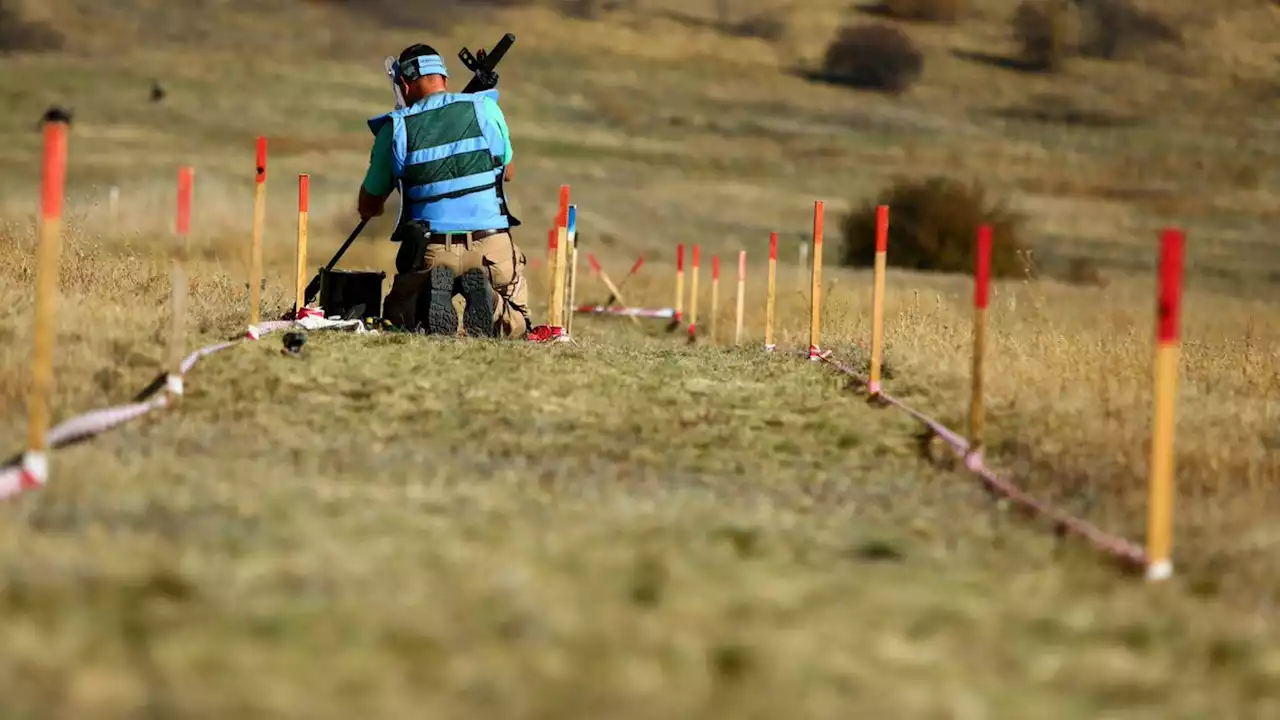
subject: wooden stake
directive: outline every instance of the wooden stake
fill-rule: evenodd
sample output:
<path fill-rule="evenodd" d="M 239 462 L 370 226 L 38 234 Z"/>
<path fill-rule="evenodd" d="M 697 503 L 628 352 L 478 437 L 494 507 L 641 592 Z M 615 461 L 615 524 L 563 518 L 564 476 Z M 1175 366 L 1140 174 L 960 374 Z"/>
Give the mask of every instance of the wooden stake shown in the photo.
<path fill-rule="evenodd" d="M 680 323 L 683 319 L 684 303 L 684 277 L 685 247 L 683 243 L 677 245 L 676 281 L 675 312 L 675 320 L 676 324 Z"/>
<path fill-rule="evenodd" d="M 30 389 L 28 401 L 28 428 L 26 450 L 23 460 L 23 481 L 26 486 L 43 483 L 47 476 L 47 436 L 51 421 L 51 397 L 53 389 L 54 342 L 56 335 L 56 312 L 60 264 L 62 212 L 64 198 L 67 154 L 67 122 L 59 117 L 45 120 L 41 193 L 41 218 L 38 237 L 34 331 Z"/>
<path fill-rule="evenodd" d="M 692 248 L 689 314 L 688 336 L 691 343 L 696 342 L 697 336 L 696 328 L 698 316 L 700 253 L 700 246 L 695 244 Z"/>
<path fill-rule="evenodd" d="M 182 364 L 185 355 L 186 341 L 186 321 L 188 288 L 187 277 L 181 260 L 175 258 L 172 263 L 171 272 L 171 323 L 169 349 L 169 369 L 166 385 L 171 395 L 176 396 L 183 394 L 182 373 Z"/>
<path fill-rule="evenodd" d="M 185 337 L 188 284 L 184 264 L 189 254 L 190 215 L 192 204 L 193 172 L 188 166 L 179 169 L 175 229 L 177 243 L 171 269 L 171 324 L 169 342 L 169 367 L 167 387 L 172 396 L 182 395 L 182 362 L 184 358 L 186 345 Z"/>
<path fill-rule="evenodd" d="M 881 394 L 884 300 L 887 263 L 888 218 L 889 207 L 881 204 L 877 209 L 876 222 L 876 234 L 873 297 L 872 346 L 868 387 L 869 395 L 874 396 Z"/>
<path fill-rule="evenodd" d="M 566 251 L 568 258 L 566 304 L 562 311 L 564 319 L 565 334 L 570 336 L 575 314 L 577 259 L 576 232 L 576 224 L 577 216 L 576 205 L 571 204 L 568 209 L 566 236 L 567 240 Z"/>
<path fill-rule="evenodd" d="M 625 300 L 621 295 L 621 289 L 620 285 L 615 284 L 603 269 L 594 255 L 589 253 L 588 259 L 593 271 L 610 292 L 612 297 L 621 308 L 627 309 L 628 305 Z M 634 315 L 627 316 L 634 324 L 639 327 L 643 325 L 638 317 Z M 606 307 L 610 305 L 610 303 L 606 303 Z"/>
<path fill-rule="evenodd" d="M 1180 356 L 1180 316 L 1185 238 L 1181 230 L 1167 228 L 1162 235 L 1160 255 L 1156 337 L 1157 341 L 1154 378 L 1154 416 L 1149 473 L 1149 498 L 1147 538 L 1147 580 L 1158 581 L 1169 578 L 1173 571 L 1171 555 L 1173 534 L 1172 526 L 1174 467 L 1175 408 Z"/>
<path fill-rule="evenodd" d="M 309 201 L 309 174 L 298 174 L 298 218 L 296 248 L 296 262 L 295 319 L 300 319 L 302 311 L 305 305 L 305 291 L 308 283 L 307 272 Z"/>
<path fill-rule="evenodd" d="M 823 201 L 815 201 L 813 227 L 812 244 L 813 250 L 811 284 L 811 320 L 809 356 L 811 360 L 817 360 L 821 357 L 820 342 L 821 314 L 821 282 L 823 227 Z"/>
<path fill-rule="evenodd" d="M 778 237 L 776 232 L 771 232 L 770 236 L 768 282 L 767 289 L 765 328 L 765 351 L 772 351 L 776 349 L 774 338 L 774 330 L 776 307 L 776 282 L 777 260 L 777 247 Z"/>
<path fill-rule="evenodd" d="M 737 297 L 735 331 L 735 336 L 734 345 L 741 345 L 744 324 L 745 302 L 746 264 L 746 250 L 739 251 Z"/>
<path fill-rule="evenodd" d="M 973 465 L 980 464 L 982 459 L 982 439 L 984 427 L 983 383 L 990 278 L 990 259 L 992 240 L 992 227 L 984 224 L 978 231 L 975 257 L 974 334 L 969 439 L 967 462 Z"/>
<path fill-rule="evenodd" d="M 644 261 L 643 255 L 637 257 L 627 276 L 616 286 L 618 290 L 625 286 L 630 279 L 637 274 Z M 620 298 L 611 294 L 604 304 L 607 307 L 613 305 L 615 301 L 621 302 Z"/>
<path fill-rule="evenodd" d="M 712 286 L 710 339 L 712 344 L 717 344 L 719 337 L 718 329 L 719 323 L 719 286 L 720 264 L 718 255 L 714 255 L 712 259 Z"/>
<path fill-rule="evenodd" d="M 256 337 L 256 328 L 260 321 L 261 299 L 263 229 L 265 217 L 265 188 L 267 153 L 267 139 L 260 136 L 257 140 L 256 165 L 256 178 L 251 256 L 249 332 L 251 337 Z"/>
<path fill-rule="evenodd" d="M 548 317 L 548 325 L 554 328 L 564 328 L 563 316 L 566 273 L 566 261 L 568 240 L 567 235 L 570 189 L 570 185 L 562 185 L 560 189 L 560 209 L 557 217 L 555 247 L 552 259 L 552 267 Z"/>

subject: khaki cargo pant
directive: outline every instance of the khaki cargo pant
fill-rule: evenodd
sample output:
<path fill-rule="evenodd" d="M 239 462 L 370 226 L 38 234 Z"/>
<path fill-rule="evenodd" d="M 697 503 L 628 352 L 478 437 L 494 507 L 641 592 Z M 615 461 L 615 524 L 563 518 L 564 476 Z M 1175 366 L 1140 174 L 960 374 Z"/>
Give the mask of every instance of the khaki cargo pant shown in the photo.
<path fill-rule="evenodd" d="M 495 335 L 499 337 L 523 337 L 529 329 L 527 285 L 525 278 L 526 257 L 515 245 L 509 233 L 502 232 L 469 242 L 461 240 L 446 244 L 435 243 L 427 245 L 422 269 L 397 272 L 385 301 L 385 316 L 391 323 L 405 327 L 414 327 L 419 293 L 429 287 L 429 272 L 435 267 L 448 267 L 456 277 L 469 270 L 478 269 L 485 271 L 496 297 L 494 312 Z M 398 270 L 406 266 L 397 258 Z"/>

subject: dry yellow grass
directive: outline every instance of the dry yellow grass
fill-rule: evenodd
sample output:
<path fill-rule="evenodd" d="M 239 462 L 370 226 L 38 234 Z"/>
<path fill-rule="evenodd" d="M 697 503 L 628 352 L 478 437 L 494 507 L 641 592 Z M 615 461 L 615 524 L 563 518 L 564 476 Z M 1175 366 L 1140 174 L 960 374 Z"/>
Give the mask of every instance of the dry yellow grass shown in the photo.
<path fill-rule="evenodd" d="M 1250 93 L 1265 79 L 1276 9 L 1225 2 L 1189 31 L 1184 74 L 1163 63 L 1075 64 L 1060 78 L 1025 76 L 955 57 L 951 51 L 1010 48 L 1007 3 L 984 1 L 954 27 L 909 27 L 928 55 L 923 81 L 898 101 L 807 84 L 785 70 L 819 53 L 842 9 L 822 2 L 792 15 L 794 46 L 731 38 L 650 12 L 584 23 L 533 7 L 427 38 L 439 47 L 486 45 L 508 28 L 519 35 L 502 83 L 516 144 L 519 243 L 539 256 L 559 183 L 572 183 L 584 240 L 618 278 L 639 251 L 649 260 L 628 289 L 633 302 L 669 305 L 674 243 L 698 243 L 728 260 L 743 246 L 751 255 L 748 337 L 762 337 L 764 251 L 770 229 L 783 232 L 779 345 L 807 343 L 805 277 L 792 263 L 818 197 L 834 217 L 900 173 L 978 175 L 1031 216 L 1029 238 L 1046 268 L 1086 255 L 1099 263 L 1106 288 L 1076 288 L 1050 281 L 1000 283 L 992 303 L 990 460 L 1039 496 L 1134 540 L 1143 536 L 1156 230 L 1171 222 L 1190 230 L 1173 583 L 1156 589 L 1116 575 L 1093 554 L 999 510 L 968 478 L 918 458 L 914 423 L 897 413 L 861 407 L 818 369 L 754 352 L 695 348 L 606 319 L 578 321 L 582 347 L 530 348 L 403 339 L 313 338 L 305 362 L 280 358 L 274 340 L 218 356 L 197 368 L 182 408 L 54 456 L 54 484 L 5 508 L 0 526 L 8 639 L 0 647 L 0 696 L 15 716 L 281 716 L 940 717 L 1268 717 L 1280 701 L 1274 606 L 1280 594 L 1280 337 L 1274 122 Z M 165 3 L 135 3 L 172 21 L 176 43 L 97 3 L 51 3 L 84 55 L 3 59 L 0 95 L 14 99 L 0 129 L 4 219 L 0 243 L 0 440 L 16 451 L 22 432 L 38 136 L 29 125 L 51 101 L 75 104 L 55 417 L 127 399 L 162 367 L 172 182 L 181 162 L 197 166 L 192 342 L 225 338 L 242 326 L 254 135 L 271 136 L 268 317 L 288 304 L 295 173 L 313 174 L 313 266 L 345 237 L 368 139 L 362 120 L 386 106 L 378 59 L 423 34 L 379 31 L 318 5 L 232 4 L 196 18 Z M 963 426 L 970 349 L 967 281 L 892 271 L 888 286 L 888 390 L 955 427 Z M 824 336 L 840 356 L 863 361 L 870 324 L 870 276 L 830 266 Z M 1135 127 L 1097 129 L 994 118 L 991 109 L 1044 105 L 1049 91 L 1082 106 L 1143 117 Z M 394 251 L 381 224 L 343 265 L 389 268 Z M 103 205 L 110 184 L 122 187 L 121 226 L 109 228 Z M 164 106 L 144 103 L 151 74 L 170 86 Z M 724 283 L 721 327 L 732 328 L 732 283 Z M 89 57 L 105 80 L 72 82 Z M 278 27 L 313 27 L 324 43 Z M 583 297 L 605 295 L 584 277 Z"/>

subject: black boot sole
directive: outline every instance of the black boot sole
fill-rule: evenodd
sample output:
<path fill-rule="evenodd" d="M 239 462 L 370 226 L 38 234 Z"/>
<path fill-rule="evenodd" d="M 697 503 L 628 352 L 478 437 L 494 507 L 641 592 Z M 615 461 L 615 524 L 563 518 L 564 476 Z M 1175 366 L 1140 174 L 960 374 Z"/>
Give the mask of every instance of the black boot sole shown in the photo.
<path fill-rule="evenodd" d="M 428 287 L 419 295 L 419 324 L 425 316 L 425 330 L 427 334 L 438 335 L 456 335 L 458 328 L 458 318 L 453 302 L 454 273 L 449 269 L 442 266 L 430 270 Z M 422 308 L 424 299 L 426 307 Z"/>
<path fill-rule="evenodd" d="M 484 270 L 474 269 L 462 273 L 458 279 L 459 290 L 465 301 L 465 307 L 462 320 L 465 333 L 471 337 L 494 337 L 494 291 Z"/>

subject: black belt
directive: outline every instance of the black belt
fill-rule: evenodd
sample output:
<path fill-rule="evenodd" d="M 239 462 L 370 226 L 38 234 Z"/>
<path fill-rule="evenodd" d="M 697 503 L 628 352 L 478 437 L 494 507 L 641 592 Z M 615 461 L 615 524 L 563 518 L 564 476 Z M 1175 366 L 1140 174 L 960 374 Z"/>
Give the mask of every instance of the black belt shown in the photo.
<path fill-rule="evenodd" d="M 458 242 L 467 243 L 465 242 L 476 241 L 501 233 L 509 232 L 505 229 L 491 229 L 489 230 L 481 230 L 468 233 L 432 233 L 427 236 L 427 242 L 430 244 L 446 244 Z"/>

